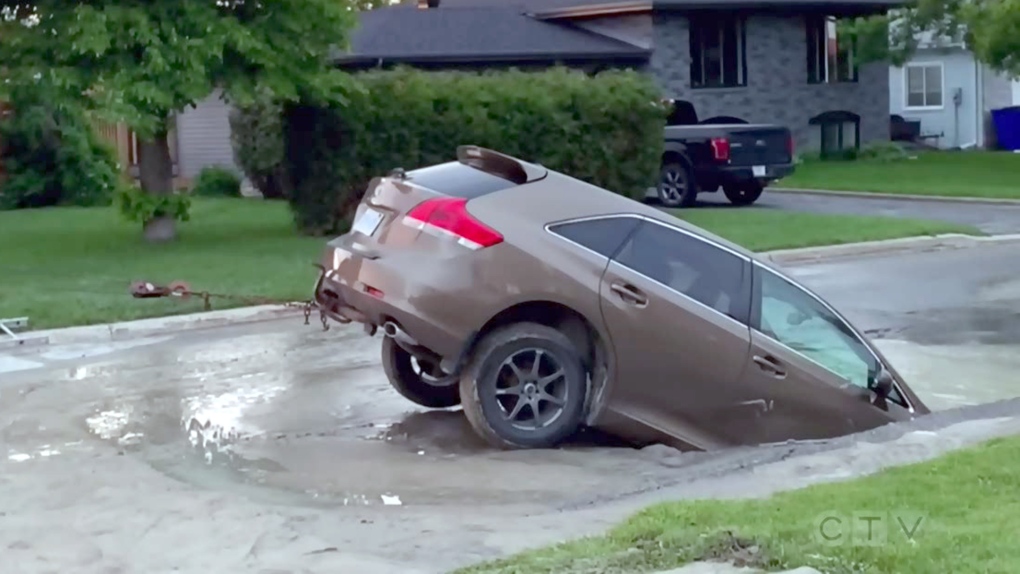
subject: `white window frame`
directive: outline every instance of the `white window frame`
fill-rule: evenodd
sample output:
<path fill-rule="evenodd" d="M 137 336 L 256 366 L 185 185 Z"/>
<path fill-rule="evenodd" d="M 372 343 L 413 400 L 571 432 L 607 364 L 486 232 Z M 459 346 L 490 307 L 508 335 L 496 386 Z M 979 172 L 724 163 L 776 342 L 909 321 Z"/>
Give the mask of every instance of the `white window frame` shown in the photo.
<path fill-rule="evenodd" d="M 946 83 L 944 71 L 945 71 L 944 63 L 940 61 L 934 61 L 930 62 L 915 62 L 907 63 L 903 68 L 903 90 L 904 110 L 917 111 L 924 111 L 941 110 L 945 108 L 946 102 Z M 925 90 L 923 92 L 926 101 L 927 91 L 927 74 L 923 71 L 927 68 L 938 68 L 940 72 L 940 84 L 941 104 L 933 106 L 926 105 L 918 106 L 911 106 L 909 100 L 910 100 L 909 83 L 909 74 L 911 69 L 918 69 L 922 70 L 922 78 Z"/>
<path fill-rule="evenodd" d="M 825 16 L 819 19 L 815 17 L 807 17 L 806 24 L 808 33 L 820 32 L 822 36 L 814 40 L 824 46 L 824 56 L 823 61 L 814 63 L 819 69 L 820 77 L 812 83 L 817 84 L 850 83 L 855 83 L 859 81 L 859 73 L 857 69 L 856 50 L 856 45 L 852 45 L 848 52 L 848 65 L 852 77 L 843 79 L 838 79 L 838 70 L 830 70 L 829 61 L 833 56 L 838 62 L 839 52 L 838 42 L 840 38 L 837 29 L 839 19 L 834 16 Z M 836 39 L 837 43 L 836 54 L 831 54 L 828 41 L 830 37 Z M 813 61 L 816 54 L 811 54 Z M 820 29 L 815 25 L 821 23 Z"/>
<path fill-rule="evenodd" d="M 695 89 L 718 89 L 741 88 L 747 86 L 748 60 L 745 47 L 747 24 L 747 19 L 742 15 L 734 15 L 712 22 L 717 26 L 716 30 L 719 36 L 719 46 L 722 51 L 724 28 L 731 24 L 736 35 L 737 77 L 737 84 L 707 85 L 703 84 L 697 85 L 692 75 L 690 79 L 691 87 Z M 702 78 L 705 78 L 706 61 L 704 44 L 700 42 L 697 50 L 700 62 Z M 725 55 L 720 53 L 720 70 L 721 80 L 725 75 Z M 691 59 L 695 57 L 694 53 L 690 55 Z M 688 21 L 696 21 L 696 17 Z"/>

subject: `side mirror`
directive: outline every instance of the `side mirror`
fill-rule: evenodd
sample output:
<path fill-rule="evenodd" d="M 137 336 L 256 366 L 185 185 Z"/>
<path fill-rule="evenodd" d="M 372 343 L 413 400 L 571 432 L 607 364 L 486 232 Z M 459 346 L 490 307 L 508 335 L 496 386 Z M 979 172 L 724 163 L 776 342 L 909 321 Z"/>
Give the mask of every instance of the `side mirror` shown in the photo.
<path fill-rule="evenodd" d="M 872 390 L 876 392 L 880 397 L 885 398 L 891 394 L 894 385 L 894 381 L 892 376 L 886 369 L 882 368 L 872 383 Z"/>

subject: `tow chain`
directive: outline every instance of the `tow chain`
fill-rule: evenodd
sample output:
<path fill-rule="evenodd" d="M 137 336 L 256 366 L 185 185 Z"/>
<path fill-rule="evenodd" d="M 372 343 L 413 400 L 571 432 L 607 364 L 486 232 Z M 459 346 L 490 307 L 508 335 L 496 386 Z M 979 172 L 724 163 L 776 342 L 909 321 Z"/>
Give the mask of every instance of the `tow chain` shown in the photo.
<path fill-rule="evenodd" d="M 174 281 L 164 286 L 144 281 L 137 281 L 131 284 L 130 292 L 133 298 L 139 299 L 177 297 L 184 299 L 192 297 L 202 298 L 204 311 L 212 311 L 211 299 L 216 298 L 240 301 L 253 305 L 278 305 L 285 308 L 297 308 L 302 309 L 305 325 L 309 325 L 312 312 L 319 307 L 314 300 L 283 303 L 264 297 L 216 293 L 192 290 L 188 283 L 181 281 Z M 330 327 L 328 316 L 319 308 L 319 313 L 323 331 L 328 331 Z"/>

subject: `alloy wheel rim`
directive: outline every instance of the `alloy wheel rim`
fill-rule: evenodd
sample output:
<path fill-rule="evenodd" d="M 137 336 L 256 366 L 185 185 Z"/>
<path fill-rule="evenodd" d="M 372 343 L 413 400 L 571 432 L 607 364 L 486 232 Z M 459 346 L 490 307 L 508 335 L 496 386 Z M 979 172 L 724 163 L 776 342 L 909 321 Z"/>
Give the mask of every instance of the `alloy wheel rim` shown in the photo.
<path fill-rule="evenodd" d="M 569 396 L 566 369 L 554 355 L 538 348 L 528 348 L 517 351 L 502 362 L 496 374 L 496 400 L 505 421 L 518 429 L 532 431 L 548 427 L 563 415 Z"/>
<path fill-rule="evenodd" d="M 672 201 L 680 201 L 683 193 L 686 189 L 686 177 L 676 169 L 666 169 L 663 174 L 660 183 L 660 189 L 665 199 Z"/>

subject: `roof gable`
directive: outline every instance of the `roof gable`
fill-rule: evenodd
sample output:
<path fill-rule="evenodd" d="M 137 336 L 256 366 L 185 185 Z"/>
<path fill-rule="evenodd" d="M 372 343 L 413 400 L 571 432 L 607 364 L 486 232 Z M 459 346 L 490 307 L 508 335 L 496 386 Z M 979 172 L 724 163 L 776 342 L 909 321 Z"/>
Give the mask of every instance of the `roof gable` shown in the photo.
<path fill-rule="evenodd" d="M 481 62 L 506 59 L 518 61 L 551 59 L 646 58 L 648 50 L 564 23 L 545 22 L 527 15 L 520 7 L 502 5 L 489 7 L 421 9 L 411 6 L 395 6 L 363 12 L 359 16 L 359 26 L 352 32 L 350 52 L 335 55 L 338 62 L 379 60 L 409 63 L 439 61 Z"/>

